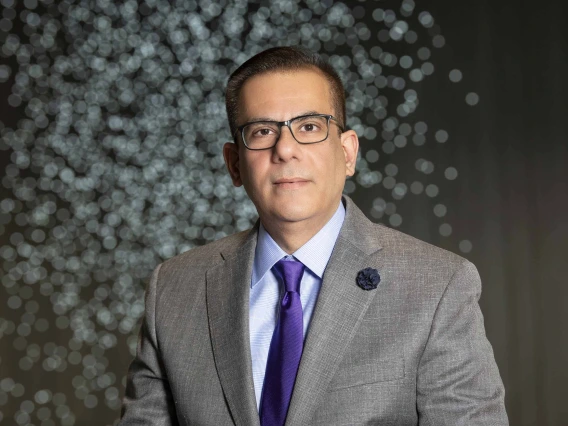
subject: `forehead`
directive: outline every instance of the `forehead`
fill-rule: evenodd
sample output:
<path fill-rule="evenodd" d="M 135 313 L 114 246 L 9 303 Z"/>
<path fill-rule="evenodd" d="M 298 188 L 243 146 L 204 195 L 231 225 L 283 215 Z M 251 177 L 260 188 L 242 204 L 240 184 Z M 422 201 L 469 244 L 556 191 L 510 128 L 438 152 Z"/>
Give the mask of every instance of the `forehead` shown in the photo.
<path fill-rule="evenodd" d="M 329 83 L 322 73 L 316 70 L 306 69 L 301 70 L 270 72 L 257 75 L 246 81 L 241 90 L 239 98 L 238 121 L 240 123 L 257 119 L 269 119 L 283 121 L 298 115 L 311 112 L 334 114 Z"/>

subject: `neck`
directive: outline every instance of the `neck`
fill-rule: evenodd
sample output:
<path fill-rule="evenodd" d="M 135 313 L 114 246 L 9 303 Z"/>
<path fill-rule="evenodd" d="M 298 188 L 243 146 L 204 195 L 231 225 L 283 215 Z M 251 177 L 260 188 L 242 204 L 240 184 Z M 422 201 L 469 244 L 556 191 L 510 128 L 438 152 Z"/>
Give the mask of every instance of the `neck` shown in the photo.
<path fill-rule="evenodd" d="M 261 217 L 261 221 L 263 226 L 275 242 L 288 254 L 292 254 L 300 248 L 322 229 L 326 225 L 336 212 L 336 209 L 327 215 L 309 220 L 295 221 L 271 220 L 265 220 Z"/>

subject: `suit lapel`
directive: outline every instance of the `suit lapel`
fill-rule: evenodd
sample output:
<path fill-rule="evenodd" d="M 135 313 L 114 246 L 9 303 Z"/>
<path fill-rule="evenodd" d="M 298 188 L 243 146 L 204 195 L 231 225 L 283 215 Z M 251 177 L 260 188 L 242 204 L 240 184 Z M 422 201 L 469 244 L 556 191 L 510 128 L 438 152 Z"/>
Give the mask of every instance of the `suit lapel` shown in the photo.
<path fill-rule="evenodd" d="M 207 307 L 210 331 L 215 362 L 223 391 L 232 416 L 236 425 L 251 426 L 259 425 L 259 421 L 254 390 L 249 339 L 249 298 L 251 273 L 256 244 L 257 233 L 255 228 L 249 235 L 243 245 L 233 252 L 223 255 L 226 261 L 208 270 L 206 276 Z"/>
<path fill-rule="evenodd" d="M 311 419 L 339 365 L 348 346 L 360 323 L 369 305 L 380 289 L 368 291 L 363 290 L 356 285 L 356 278 L 358 271 L 371 265 L 377 265 L 376 256 L 372 255 L 381 248 L 377 246 L 376 228 L 347 197 L 346 217 L 323 278 L 322 285 L 305 344 L 286 422 L 286 425 L 309 424 Z"/>

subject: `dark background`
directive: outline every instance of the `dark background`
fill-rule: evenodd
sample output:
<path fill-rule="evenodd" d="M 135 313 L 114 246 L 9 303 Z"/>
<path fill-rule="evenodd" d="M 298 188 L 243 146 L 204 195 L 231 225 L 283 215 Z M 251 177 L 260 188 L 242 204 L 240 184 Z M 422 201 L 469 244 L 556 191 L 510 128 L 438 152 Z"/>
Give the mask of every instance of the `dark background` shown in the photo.
<path fill-rule="evenodd" d="M 365 164 L 370 171 L 377 170 L 386 176 L 389 163 L 398 166 L 397 181 L 435 183 L 440 191 L 434 198 L 421 193 L 394 200 L 383 182 L 367 187 L 355 178 L 349 194 L 369 216 L 388 225 L 392 214 L 382 215 L 373 210 L 373 202 L 379 197 L 396 205 L 396 213 L 403 217 L 398 229 L 469 258 L 478 267 L 484 287 L 481 302 L 486 327 L 505 386 L 507 408 L 511 425 L 567 425 L 568 337 L 568 289 L 565 272 L 568 249 L 568 39 L 566 3 L 559 1 L 542 2 L 481 0 L 476 2 L 420 1 L 413 16 L 424 10 L 430 11 L 446 44 L 440 49 L 432 48 L 431 63 L 436 67 L 433 75 L 412 86 L 421 100 L 414 114 L 406 118 L 408 123 L 426 122 L 429 128 L 424 145 L 411 144 L 390 153 L 383 151 L 385 134 L 381 132 L 381 120 L 374 124 L 379 132 L 375 138 L 361 138 L 362 158 L 372 149 L 380 152 L 379 161 Z M 98 395 L 98 406 L 86 398 L 80 382 L 88 382 L 70 360 L 72 351 L 82 354 L 81 368 L 90 363 L 89 353 L 114 376 L 113 387 L 122 394 L 125 374 L 132 355 L 129 351 L 138 327 L 127 333 L 116 333 L 117 344 L 103 356 L 87 344 L 70 343 L 71 332 L 59 324 L 40 334 L 21 332 L 17 325 L 24 321 L 24 308 L 9 307 L 8 298 L 18 293 L 23 300 L 37 300 L 43 317 L 55 325 L 60 316 L 51 309 L 50 299 L 35 291 L 30 296 L 4 284 L 0 289 L 0 424 L 112 424 L 118 416 L 119 400 L 114 390 L 104 394 L 109 384 L 92 385 L 88 393 Z M 5 127 L 16 128 L 18 119 L 25 116 L 24 107 L 12 108 L 7 102 L 13 82 L 13 76 L 0 86 L 1 120 Z M 358 20 L 366 23 L 373 32 L 379 24 L 371 18 L 374 8 L 399 10 L 401 1 L 349 2 L 349 8 L 362 7 L 365 13 Z M 67 359 L 68 367 L 46 373 L 41 361 L 49 355 L 49 342 L 69 348 L 59 356 Z M 0 235 L 0 247 L 14 245 L 11 234 L 20 229 L 13 216 L 4 214 Z M 21 369 L 21 359 L 33 343 L 40 349 L 39 361 L 30 369 Z M 0 153 L 2 171 L 14 161 L 13 151 L 5 142 Z M 426 177 L 416 167 L 416 160 L 424 158 L 434 163 L 434 171 Z M 14 186 L 4 179 L 0 199 L 13 198 Z M 446 143 L 435 142 L 434 132 L 444 128 L 450 135 Z M 454 84 L 447 76 L 452 69 L 460 69 L 464 79 Z M 479 103 L 472 106 L 464 102 L 467 92 L 479 95 Z M 446 180 L 444 170 L 453 166 L 458 172 L 457 179 Z M 140 300 L 143 280 L 133 280 L 133 292 Z M 447 214 L 440 218 L 432 211 L 439 203 L 447 207 Z M 20 177 L 38 176 L 39 172 L 32 169 L 22 170 Z M 17 67 L 14 57 L 2 57 L 1 63 Z M 397 45 L 392 51 L 414 50 L 417 46 Z M 451 224 L 451 235 L 440 231 L 441 224 Z M 14 265 L 5 260 L 2 274 L 7 274 Z M 161 258 L 154 256 L 147 266 L 150 271 Z M 375 35 L 366 45 L 381 45 Z M 11 33 L 23 30 L 15 21 Z M 359 114 L 362 123 L 368 122 L 365 114 Z M 15 7 L 20 13 L 25 6 L 19 3 Z M 250 4 L 250 14 L 260 5 Z M 206 242 L 194 237 L 195 245 Z M 99 189 L 96 197 L 103 197 L 104 191 Z"/>
<path fill-rule="evenodd" d="M 568 425 L 565 384 L 567 377 L 568 342 L 567 281 L 564 272 L 568 255 L 568 133 L 567 118 L 568 33 L 566 26 L 566 3 L 554 2 L 539 4 L 528 2 L 495 2 L 481 1 L 466 6 L 450 2 L 435 8 L 440 24 L 444 29 L 460 68 L 468 71 L 480 96 L 480 107 L 467 123 L 453 118 L 452 127 L 465 136 L 451 156 L 458 162 L 462 180 L 451 204 L 457 208 L 457 222 L 472 238 L 474 249 L 467 257 L 478 266 L 484 285 L 481 304 L 486 320 L 486 327 L 506 388 L 506 400 L 511 425 Z"/>

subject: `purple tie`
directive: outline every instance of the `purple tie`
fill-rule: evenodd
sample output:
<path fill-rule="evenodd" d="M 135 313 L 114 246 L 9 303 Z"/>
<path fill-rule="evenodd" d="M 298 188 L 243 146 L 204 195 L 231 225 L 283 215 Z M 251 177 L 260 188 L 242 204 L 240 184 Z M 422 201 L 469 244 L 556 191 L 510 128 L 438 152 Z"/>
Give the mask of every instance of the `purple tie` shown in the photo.
<path fill-rule="evenodd" d="M 303 348 L 303 312 L 300 297 L 300 284 L 305 266 L 299 261 L 282 259 L 274 265 L 273 270 L 280 282 L 284 284 L 285 290 L 280 307 L 280 315 L 271 341 L 265 374 L 260 412 L 261 426 L 283 426 L 285 421 L 294 385 Z"/>

